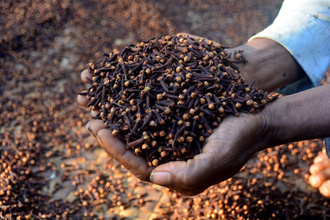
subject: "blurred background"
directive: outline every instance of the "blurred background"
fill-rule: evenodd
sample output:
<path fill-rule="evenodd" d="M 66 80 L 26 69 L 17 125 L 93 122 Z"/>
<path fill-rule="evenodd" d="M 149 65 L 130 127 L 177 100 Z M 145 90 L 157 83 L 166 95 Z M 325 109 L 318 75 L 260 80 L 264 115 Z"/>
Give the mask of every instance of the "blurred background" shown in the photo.
<path fill-rule="evenodd" d="M 308 185 L 308 169 L 314 158 L 322 148 L 323 140 L 314 140 L 298 142 L 269 149 L 254 155 L 241 172 L 232 178 L 210 188 L 198 196 L 186 197 L 161 187 L 139 181 L 103 152 L 85 130 L 84 126 L 91 118 L 87 111 L 76 103 L 76 93 L 86 88 L 80 79 L 80 72 L 87 67 L 88 62 L 100 60 L 103 54 L 116 48 L 120 49 L 130 43 L 136 43 L 154 36 L 159 37 L 180 32 L 186 32 L 208 38 L 230 47 L 238 46 L 269 25 L 276 16 L 282 3 L 282 0 L 254 0 L 237 1 L 231 0 L 208 1 L 187 0 L 165 1 L 147 0 L 134 1 L 40 0 L 29 0 L 23 1 L 1 0 L 0 5 L 0 174 L 0 219 L 326 219 L 330 218 L 329 204 L 330 200 L 322 197 L 317 191 Z M 322 83 L 329 83 L 329 72 Z"/>

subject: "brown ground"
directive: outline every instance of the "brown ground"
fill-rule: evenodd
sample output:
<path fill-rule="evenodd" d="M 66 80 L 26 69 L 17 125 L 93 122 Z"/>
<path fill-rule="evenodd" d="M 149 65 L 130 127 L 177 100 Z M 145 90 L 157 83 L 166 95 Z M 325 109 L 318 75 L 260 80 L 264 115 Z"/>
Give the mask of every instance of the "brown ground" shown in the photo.
<path fill-rule="evenodd" d="M 36 0 L 16 1 L 4 0 L 0 2 L 0 134 L 1 145 L 0 154 L 0 219 L 80 219 L 227 219 L 330 219 L 329 202 L 307 184 L 309 166 L 322 147 L 322 140 L 303 141 L 266 150 L 256 155 L 249 161 L 244 170 L 231 179 L 212 187 L 196 197 L 186 197 L 160 187 L 139 181 L 129 174 L 103 152 L 85 131 L 84 126 L 90 118 L 86 110 L 76 104 L 76 93 L 85 88 L 80 79 L 80 73 L 88 63 L 102 58 L 102 53 L 154 36 L 158 37 L 179 32 L 187 32 L 214 40 L 229 46 L 237 46 L 247 41 L 249 37 L 265 28 L 276 16 L 282 1 L 278 0 L 214 1 L 181 0 L 171 1 L 142 0 L 138 1 Z M 325 78 L 324 83 L 329 83 L 329 78 Z"/>

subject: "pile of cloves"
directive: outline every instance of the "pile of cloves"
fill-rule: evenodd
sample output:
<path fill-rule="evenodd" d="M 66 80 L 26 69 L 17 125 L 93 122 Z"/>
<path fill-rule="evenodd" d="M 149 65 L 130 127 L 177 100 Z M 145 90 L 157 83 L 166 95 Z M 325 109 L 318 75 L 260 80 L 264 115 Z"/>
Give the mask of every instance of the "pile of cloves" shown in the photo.
<path fill-rule="evenodd" d="M 179 34 L 160 38 L 153 37 L 135 45 L 131 44 L 119 51 L 115 49 L 100 61 L 88 64 L 89 73 L 93 74 L 92 79 L 86 78 L 92 86 L 85 92 L 78 93 L 85 96 L 89 101 L 86 107 L 99 112 L 95 118 L 103 120 L 107 128 L 111 130 L 113 135 L 126 143 L 127 148 L 132 150 L 135 154 L 146 158 L 149 166 L 156 166 L 166 162 L 178 160 L 188 160 L 201 152 L 206 138 L 210 136 L 225 116 L 232 115 L 239 116 L 240 112 L 252 113 L 261 108 L 277 97 L 254 87 L 253 82 L 249 84 L 244 82 L 235 63 L 243 63 L 247 62 L 242 50 L 235 52 L 234 57 L 221 45 L 204 39 L 196 39 L 186 35 Z"/>

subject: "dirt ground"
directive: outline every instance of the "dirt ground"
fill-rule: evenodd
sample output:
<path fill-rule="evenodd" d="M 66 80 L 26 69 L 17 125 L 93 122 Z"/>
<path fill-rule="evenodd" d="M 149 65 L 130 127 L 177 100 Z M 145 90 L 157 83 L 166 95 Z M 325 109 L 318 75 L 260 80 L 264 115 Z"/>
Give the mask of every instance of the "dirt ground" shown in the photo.
<path fill-rule="evenodd" d="M 276 16 L 282 3 L 280 0 L 212 1 L 167 0 L 163 1 L 150 0 L 130 1 L 44 0 L 31 0 L 21 1 L 1 0 L 0 5 L 0 163 L 0 219 L 330 219 L 329 200 L 322 197 L 319 192 L 308 185 L 308 169 L 314 158 L 322 148 L 324 140 L 315 140 L 303 141 L 280 146 L 260 152 L 252 157 L 243 170 L 232 178 L 214 186 L 197 196 L 187 197 L 159 186 L 141 182 L 104 153 L 83 127 L 91 118 L 87 110 L 76 104 L 76 93 L 86 88 L 80 79 L 80 72 L 87 67 L 87 63 L 102 59 L 102 54 L 131 43 L 136 43 L 154 36 L 159 37 L 180 32 L 185 32 L 205 37 L 232 47 L 242 44 L 252 36 L 268 26 Z M 329 83 L 329 71 L 322 84 Z"/>

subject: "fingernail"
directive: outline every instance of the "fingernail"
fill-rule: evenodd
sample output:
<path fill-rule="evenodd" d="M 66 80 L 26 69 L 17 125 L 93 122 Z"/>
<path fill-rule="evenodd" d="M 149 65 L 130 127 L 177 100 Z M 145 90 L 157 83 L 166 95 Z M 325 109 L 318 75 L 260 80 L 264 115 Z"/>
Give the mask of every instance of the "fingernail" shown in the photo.
<path fill-rule="evenodd" d="M 153 172 L 152 174 L 151 172 L 150 181 L 152 182 L 159 185 L 169 185 L 170 183 L 170 173 L 166 172 Z"/>
<path fill-rule="evenodd" d="M 102 139 L 98 136 L 98 132 L 96 135 L 96 137 L 98 141 L 101 145 L 102 149 L 103 148 L 103 144 Z"/>
<path fill-rule="evenodd" d="M 94 134 L 92 129 L 89 127 L 87 128 L 90 133 L 96 138 L 97 138 L 95 134 Z"/>

